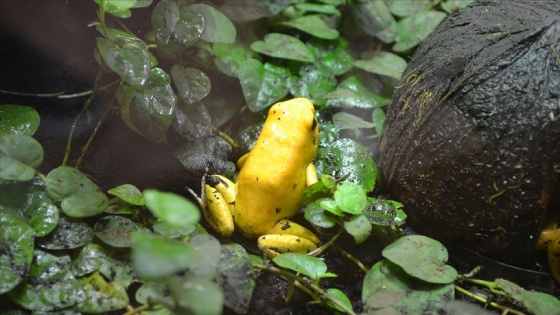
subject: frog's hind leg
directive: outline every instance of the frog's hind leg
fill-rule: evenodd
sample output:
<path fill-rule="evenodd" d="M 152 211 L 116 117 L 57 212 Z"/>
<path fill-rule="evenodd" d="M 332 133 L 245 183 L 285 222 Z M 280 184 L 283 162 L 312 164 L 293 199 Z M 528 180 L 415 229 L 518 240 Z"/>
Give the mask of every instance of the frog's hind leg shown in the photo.
<path fill-rule="evenodd" d="M 320 242 L 319 238 L 312 232 L 306 228 L 298 224 L 286 219 L 282 219 L 277 222 L 266 234 L 259 237 L 258 240 L 258 247 L 269 257 L 274 257 L 279 254 L 289 252 L 308 253 L 316 249 Z"/>

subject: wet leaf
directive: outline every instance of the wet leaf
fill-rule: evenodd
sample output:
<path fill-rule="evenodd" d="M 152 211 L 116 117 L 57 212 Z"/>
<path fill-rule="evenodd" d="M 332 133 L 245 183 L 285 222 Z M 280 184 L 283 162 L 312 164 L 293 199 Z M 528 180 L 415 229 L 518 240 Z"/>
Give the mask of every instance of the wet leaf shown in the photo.
<path fill-rule="evenodd" d="M 446 264 L 448 257 L 447 251 L 441 243 L 425 236 L 419 235 L 411 235 L 402 237 L 388 246 L 383 250 L 382 255 L 393 263 L 399 266 L 409 275 L 427 282 L 437 284 L 445 284 L 452 283 L 457 277 L 457 271 L 452 267 Z"/>
<path fill-rule="evenodd" d="M 264 36 L 264 41 L 256 41 L 251 44 L 251 49 L 259 53 L 273 57 L 305 62 L 314 62 L 315 58 L 303 42 L 296 38 L 288 35 L 277 33 L 270 33 Z"/>
<path fill-rule="evenodd" d="M 120 105 L 121 111 L 121 116 L 129 128 L 155 143 L 166 142 L 166 132 L 173 122 L 175 116 L 174 112 L 176 103 L 175 95 L 170 85 L 162 76 L 158 74 L 157 69 L 153 69 L 152 72 L 144 86 L 135 90 L 128 86 L 124 85 L 117 90 L 117 99 Z"/>
<path fill-rule="evenodd" d="M 221 72 L 229 76 L 233 77 L 237 77 L 239 70 L 247 60 L 252 57 L 253 53 L 249 49 L 243 45 L 239 44 L 223 44 L 217 43 L 213 45 L 213 51 L 216 58 L 214 61 L 215 64 Z"/>
<path fill-rule="evenodd" d="M 347 232 L 352 235 L 356 243 L 359 244 L 363 242 L 368 238 L 371 233 L 372 229 L 372 225 L 371 224 L 365 215 L 358 215 L 344 222 L 344 227 Z"/>
<path fill-rule="evenodd" d="M 154 215 L 155 217 L 168 223 L 169 224 L 179 226 L 187 226 L 196 224 L 200 219 L 200 212 L 198 208 L 195 204 L 181 196 L 171 193 L 160 192 L 152 189 L 144 190 L 144 198 L 146 201 L 146 205 Z"/>
<path fill-rule="evenodd" d="M 392 42 L 392 38 L 382 32 L 391 28 L 396 24 L 396 20 L 391 13 L 385 1 L 381 0 L 373 0 L 371 1 L 355 1 L 349 2 L 348 8 L 349 12 L 363 32 L 367 33 L 368 35 L 376 37 L 386 43 Z"/>
<path fill-rule="evenodd" d="M 171 69 L 171 76 L 179 95 L 184 102 L 188 104 L 191 104 L 199 101 L 206 97 L 210 91 L 211 87 L 211 83 L 209 77 L 203 72 L 195 68 L 189 67 L 183 67 L 175 64 Z"/>
<path fill-rule="evenodd" d="M 233 176 L 235 169 L 235 164 L 228 160 L 228 156 L 231 151 L 231 147 L 223 138 L 216 136 L 213 136 L 189 141 L 184 145 L 175 150 L 173 154 L 190 173 L 196 176 L 201 176 L 207 172 L 211 174 L 221 174 L 227 177 Z M 209 169 L 206 168 L 210 165 Z"/>
<path fill-rule="evenodd" d="M 375 52 L 369 52 L 363 54 L 363 60 L 358 60 L 354 61 L 354 66 L 358 68 L 362 69 L 368 72 L 387 76 L 400 80 L 401 77 L 407 65 L 406 61 L 401 57 L 395 54 L 388 52 L 379 51 Z"/>
<path fill-rule="evenodd" d="M 110 69 L 118 75 L 128 84 L 136 88 L 142 87 L 146 82 L 150 73 L 151 64 L 149 55 L 147 49 L 146 43 L 132 35 L 118 30 L 98 27 L 98 29 L 106 38 L 97 38 L 97 47 L 104 62 Z"/>
<path fill-rule="evenodd" d="M 157 4 L 152 13 L 151 19 L 152 27 L 154 31 L 155 39 L 158 46 L 158 52 L 164 56 L 171 56 L 179 54 L 197 42 L 201 36 L 204 30 L 204 19 L 200 13 L 184 8 L 180 10 L 176 3 L 172 1 L 162 1 Z"/>
<path fill-rule="evenodd" d="M 295 76 L 291 76 L 288 86 L 291 94 L 295 97 L 304 97 L 310 99 L 315 106 L 323 106 L 327 101 L 325 97 L 326 94 L 334 90 L 337 82 L 334 74 L 324 67 L 317 67 L 313 65 L 307 65 L 300 68 L 299 73 L 299 77 Z"/>
<path fill-rule="evenodd" d="M 175 305 L 177 309 L 176 313 L 181 314 L 208 315 L 218 315 L 222 313 L 223 303 L 224 299 L 223 294 L 216 284 L 204 278 L 194 277 L 184 278 L 186 277 L 174 277 L 169 280 L 169 287 L 170 293 L 175 302 Z"/>
<path fill-rule="evenodd" d="M 79 280 L 85 295 L 85 299 L 80 304 L 78 308 L 81 312 L 88 313 L 104 313 L 125 308 L 128 305 L 129 301 L 127 293 L 124 287 L 119 282 L 108 282 L 98 273 L 94 273 L 91 275 L 83 278 Z"/>
<path fill-rule="evenodd" d="M 79 191 L 63 199 L 61 203 L 61 208 L 64 212 L 64 213 L 70 217 L 79 218 L 94 216 L 103 212 L 109 204 L 109 200 L 102 192 L 96 191 Z"/>
<path fill-rule="evenodd" d="M 512 298 L 526 307 L 532 313 L 536 315 L 540 315 L 557 314 L 560 309 L 560 300 L 551 295 L 545 293 L 526 290 L 514 283 L 504 279 L 496 279 L 495 282 L 500 288 Z"/>
<path fill-rule="evenodd" d="M 239 68 L 238 75 L 246 102 L 250 110 L 254 112 L 260 111 L 278 101 L 287 95 L 288 91 L 287 84 L 287 79 L 290 73 L 284 68 L 268 63 L 263 64 L 259 61 L 253 58 L 249 59 Z"/>
<path fill-rule="evenodd" d="M 199 139 L 211 136 L 213 133 L 212 118 L 206 107 L 201 103 L 187 104 L 181 103 L 176 108 L 175 115 L 176 113 L 176 118 L 173 124 L 173 128 L 178 134 L 187 139 Z"/>
<path fill-rule="evenodd" d="M 0 211 L 0 242 L 4 248 L 0 252 L 0 295 L 10 291 L 17 285 L 27 276 L 33 257 L 34 231 L 22 220 Z"/>
<path fill-rule="evenodd" d="M 382 260 L 374 265 L 368 272 L 364 279 L 362 294 L 362 301 L 364 305 L 364 311 L 385 310 L 392 308 L 403 314 L 434 314 L 443 313 L 447 303 L 453 300 L 454 296 L 454 289 L 453 284 L 431 284 L 412 277 L 408 275 L 399 267 L 386 260 Z"/>
<path fill-rule="evenodd" d="M 128 203 L 135 205 L 141 206 L 145 204 L 142 194 L 138 188 L 130 184 L 125 184 L 118 186 L 107 191 L 110 194 L 116 196 Z"/>
<path fill-rule="evenodd" d="M 34 108 L 27 106 L 6 104 L 4 105 L 0 105 L 0 136 L 11 134 L 18 134 L 32 136 L 38 129 L 40 122 L 40 118 L 38 113 Z"/>
<path fill-rule="evenodd" d="M 334 174 L 338 178 L 348 176 L 347 181 L 359 184 L 367 192 L 372 191 L 377 180 L 378 172 L 376 165 L 365 147 L 358 143 L 350 139 L 339 139 L 326 148 L 319 148 L 316 164 L 318 173 Z"/>
<path fill-rule="evenodd" d="M 363 188 L 359 185 L 351 182 L 343 182 L 338 184 L 334 193 L 334 198 L 337 204 L 344 212 L 355 215 L 360 214 L 364 209 L 366 205 L 367 199 L 366 195 Z"/>
<path fill-rule="evenodd" d="M 446 13 L 438 11 L 427 11 L 419 13 L 404 18 L 397 23 L 396 28 L 397 37 L 396 38 L 396 42 L 393 46 L 393 51 L 398 52 L 404 52 L 416 46 L 428 36 L 443 20 L 447 16 Z"/>
<path fill-rule="evenodd" d="M 163 282 L 159 281 L 147 281 L 136 291 L 135 298 L 137 302 L 143 304 L 147 304 L 151 301 L 155 301 L 156 300 L 165 302 L 169 305 L 173 304 L 173 300 L 169 296 L 169 289 L 167 284 Z"/>
<path fill-rule="evenodd" d="M 348 108 L 356 107 L 361 108 L 375 108 L 387 105 L 388 103 L 388 99 L 369 91 L 360 81 L 356 76 L 351 76 L 339 83 L 335 90 L 328 93 L 325 97 L 328 99 L 327 103 L 327 107 Z"/>
<path fill-rule="evenodd" d="M 61 166 L 56 168 L 48 173 L 46 179 L 46 189 L 53 200 L 57 201 L 61 201 L 65 198 L 70 196 L 75 193 L 86 191 L 100 191 L 96 184 L 92 182 L 89 178 L 80 171 L 72 167 L 66 166 Z"/>
<path fill-rule="evenodd" d="M 39 142 L 33 138 L 24 134 L 10 134 L 8 135 L 0 135 L 0 157 L 2 161 L 0 164 L 0 180 L 27 181 L 32 179 L 35 175 L 35 168 L 39 166 L 43 161 L 44 154 L 43 149 Z"/>
<path fill-rule="evenodd" d="M 204 30 L 201 36 L 201 39 L 213 43 L 224 43 L 231 44 L 235 42 L 237 32 L 235 27 L 231 21 L 222 13 L 209 5 L 201 3 L 196 3 L 185 8 L 197 12 L 203 17 L 204 23 Z"/>
<path fill-rule="evenodd" d="M 34 181 L 5 183 L 0 185 L 0 211 L 25 221 L 35 232 L 37 237 L 41 237 L 46 235 L 52 231 L 56 226 L 59 218 L 59 212 L 58 208 L 53 202 L 46 191 L 44 182 L 36 177 Z"/>
<path fill-rule="evenodd" d="M 224 293 L 224 304 L 239 314 L 242 314 L 247 312 L 255 286 L 255 282 L 252 276 L 253 269 L 251 259 L 243 247 L 237 244 L 223 244 L 218 269 L 217 282 Z"/>
<path fill-rule="evenodd" d="M 280 25 L 294 28 L 309 34 L 316 37 L 328 40 L 333 40 L 339 37 L 339 33 L 337 30 L 332 28 L 327 25 L 323 19 L 321 15 L 307 15 L 288 21 L 280 23 Z"/>
<path fill-rule="evenodd" d="M 177 272 L 186 270 L 195 260 L 195 251 L 185 243 L 179 241 L 171 240 L 161 236 L 138 233 L 132 233 L 132 259 L 137 275 L 141 278 L 148 280 L 169 276 Z"/>
<path fill-rule="evenodd" d="M 228 1 L 223 3 L 220 7 L 220 11 L 227 15 L 231 20 L 244 22 L 256 20 L 260 18 L 273 16 L 281 12 L 285 8 L 293 2 L 295 2 L 294 0 L 282 1 L 279 2 L 275 1 L 249 0 L 243 1 Z"/>
<path fill-rule="evenodd" d="M 97 220 L 94 226 L 95 235 L 104 242 L 110 246 L 122 248 L 122 247 L 131 247 L 131 234 L 140 230 L 140 229 L 135 222 L 127 218 L 120 216 L 107 216 Z"/>
<path fill-rule="evenodd" d="M 108 279 L 120 283 L 122 286 L 127 287 L 133 282 L 133 271 L 132 264 L 129 257 L 130 252 L 125 250 L 109 251 L 100 245 L 96 244 L 89 244 L 83 248 L 71 264 L 70 269 L 75 276 L 79 277 L 87 275 L 97 271 L 98 272 Z"/>
<path fill-rule="evenodd" d="M 67 250 L 83 246 L 90 243 L 94 237 L 93 229 L 86 223 L 79 219 L 75 219 L 69 218 L 65 215 L 61 215 L 58 221 L 57 227 L 49 234 L 37 240 L 38 245 L 43 248 L 55 250 Z"/>
<path fill-rule="evenodd" d="M 152 2 L 152 0 L 106 0 L 100 1 L 102 0 L 95 0 L 95 2 L 101 6 L 106 12 L 120 18 L 127 18 L 131 16 L 130 8 L 135 8 L 148 7 Z"/>
<path fill-rule="evenodd" d="M 371 122 L 366 121 L 361 118 L 345 112 L 339 112 L 334 114 L 332 118 L 334 124 L 341 130 L 346 129 L 354 129 L 369 128 L 373 128 L 375 125 Z"/>
<path fill-rule="evenodd" d="M 336 275 L 327 272 L 327 267 L 326 263 L 319 258 L 303 254 L 297 253 L 285 253 L 272 258 L 273 262 L 279 266 L 284 268 L 289 269 L 307 276 L 314 280 L 318 280 L 324 277 L 336 277 Z"/>
<path fill-rule="evenodd" d="M 376 225 L 383 226 L 397 226 L 403 224 L 407 216 L 402 209 L 403 205 L 397 201 L 382 199 L 368 198 L 368 205 L 363 213 L 368 219 L 371 223 Z"/>
<path fill-rule="evenodd" d="M 310 51 L 312 52 L 316 59 L 314 64 L 323 67 L 336 76 L 344 74 L 353 68 L 353 59 L 347 49 L 348 42 L 340 38 L 335 41 L 329 41 L 316 39 L 312 39 L 306 43 Z"/>

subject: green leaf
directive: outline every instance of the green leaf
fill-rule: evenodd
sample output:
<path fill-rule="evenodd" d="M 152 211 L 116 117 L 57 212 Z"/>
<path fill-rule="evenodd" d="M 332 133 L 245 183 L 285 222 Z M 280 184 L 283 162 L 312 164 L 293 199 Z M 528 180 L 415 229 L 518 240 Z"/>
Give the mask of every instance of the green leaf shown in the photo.
<path fill-rule="evenodd" d="M 287 85 L 287 79 L 289 75 L 288 70 L 282 67 L 276 66 L 270 63 L 263 64 L 259 61 L 253 58 L 249 59 L 239 68 L 238 75 L 247 105 L 251 111 L 255 112 L 260 111 L 278 101 L 288 94 Z"/>
<path fill-rule="evenodd" d="M 97 220 L 94 226 L 95 235 L 104 242 L 110 246 L 122 248 L 123 247 L 130 247 L 132 243 L 131 238 L 132 233 L 140 231 L 140 229 L 135 222 L 127 218 L 119 216 L 107 216 Z"/>
<path fill-rule="evenodd" d="M 327 107 L 348 108 L 356 107 L 361 108 L 375 108 L 387 105 L 388 103 L 388 99 L 378 95 L 368 90 L 360 81 L 356 76 L 350 76 L 340 83 L 335 90 L 329 93 L 325 96 L 328 100 L 327 103 Z"/>
<path fill-rule="evenodd" d="M 353 309 L 352 304 L 348 297 L 340 290 L 335 288 L 330 288 L 325 291 L 327 295 L 330 299 L 332 299 L 327 301 L 326 305 L 332 308 L 341 312 L 344 312 L 348 310 L 352 310 Z M 331 300 L 332 300 L 334 300 L 343 305 L 345 309 L 342 308 Z"/>
<path fill-rule="evenodd" d="M 178 134 L 187 139 L 195 139 L 195 140 L 211 136 L 213 132 L 212 119 L 206 107 L 201 103 L 187 104 L 181 103 L 176 108 L 175 112 L 176 118 L 173 124 L 173 128 Z"/>
<path fill-rule="evenodd" d="M 275 1 L 249 0 L 242 1 L 226 1 L 220 6 L 220 10 L 232 20 L 242 22 L 253 21 L 265 17 L 270 17 L 279 13 L 292 3 L 295 0 L 283 1 L 279 2 Z"/>
<path fill-rule="evenodd" d="M 400 268 L 387 260 L 382 260 L 374 265 L 368 272 L 364 279 L 362 294 L 362 302 L 364 306 L 364 311 L 369 312 L 374 310 L 382 312 L 397 311 L 401 314 L 441 314 L 445 313 L 445 309 L 448 302 L 453 301 L 455 293 L 453 284 L 431 284 L 409 276 Z"/>
<path fill-rule="evenodd" d="M 392 41 L 392 37 L 382 32 L 393 27 L 396 23 L 395 19 L 386 4 L 384 0 L 373 0 L 371 1 L 352 1 L 348 3 L 348 11 L 362 31 L 371 36 L 377 37 L 384 42 L 388 43 Z"/>
<path fill-rule="evenodd" d="M 101 213 L 109 206 L 109 200 L 102 192 L 96 191 L 79 191 L 63 199 L 61 203 L 61 208 L 65 214 L 70 217 L 79 218 L 90 217 Z"/>
<path fill-rule="evenodd" d="M 327 272 L 327 267 L 326 263 L 319 258 L 299 253 L 285 253 L 272 258 L 273 262 L 279 266 L 305 275 L 316 281 L 323 277 L 336 277 L 336 275 Z"/>
<path fill-rule="evenodd" d="M 398 52 L 404 52 L 416 46 L 428 36 L 443 20 L 447 16 L 444 12 L 436 11 L 427 11 L 419 13 L 404 18 L 397 23 L 396 30 L 397 33 L 396 42 L 393 46 L 393 51 Z"/>
<path fill-rule="evenodd" d="M 128 84 L 136 88 L 142 87 L 146 82 L 150 74 L 151 63 L 147 48 L 146 43 L 130 34 L 124 33 L 117 30 L 106 28 L 97 28 L 107 38 L 97 38 L 97 47 L 103 60 L 108 67 L 119 76 Z"/>
<path fill-rule="evenodd" d="M 222 13 L 209 5 L 201 3 L 196 3 L 185 8 L 197 12 L 204 17 L 204 30 L 201 36 L 203 40 L 213 43 L 222 43 L 231 44 L 235 42 L 236 36 L 236 29 L 232 22 Z"/>
<path fill-rule="evenodd" d="M 110 194 L 116 196 L 130 204 L 141 206 L 145 204 L 142 194 L 138 188 L 133 185 L 129 184 L 125 184 L 118 186 L 107 191 Z"/>
<path fill-rule="evenodd" d="M 26 277 L 30 267 L 33 257 L 33 248 L 35 231 L 22 220 L 0 211 L 0 242 L 3 248 L 0 252 L 0 295 L 10 291 Z"/>
<path fill-rule="evenodd" d="M 76 258 L 71 264 L 70 269 L 75 276 L 79 277 L 87 275 L 97 271 L 106 278 L 113 281 L 119 282 L 122 286 L 127 287 L 133 282 L 134 271 L 129 256 L 131 251 L 121 250 L 110 251 L 99 245 L 95 244 L 89 244 L 82 248 L 82 249 Z"/>
<path fill-rule="evenodd" d="M 340 208 L 345 212 L 350 214 L 357 215 L 363 211 L 366 206 L 367 201 L 367 197 L 365 193 L 363 188 L 359 185 L 351 182 L 343 182 L 338 184 L 334 193 L 334 198 Z"/>
<path fill-rule="evenodd" d="M 70 196 L 75 193 L 86 191 L 100 191 L 96 184 L 94 183 L 80 171 L 72 167 L 66 166 L 61 166 L 52 170 L 47 174 L 46 181 L 46 189 L 53 200 L 57 201 L 61 201 L 65 198 Z"/>
<path fill-rule="evenodd" d="M 183 242 L 171 240 L 161 236 L 138 233 L 132 233 L 132 260 L 137 274 L 140 278 L 148 280 L 169 276 L 175 273 L 186 270 L 195 260 L 195 251 Z"/>
<path fill-rule="evenodd" d="M 320 206 L 318 202 L 314 202 L 306 205 L 305 215 L 305 219 L 317 226 L 323 228 L 330 228 L 336 226 L 336 220 L 332 217 L 325 214 L 324 209 Z"/>
<path fill-rule="evenodd" d="M 460 9 L 465 7 L 470 4 L 473 0 L 446 0 L 441 3 L 441 8 L 449 14 L 450 14 L 459 10 Z"/>
<path fill-rule="evenodd" d="M 411 276 L 433 284 L 448 284 L 453 282 L 457 277 L 457 271 L 452 267 L 446 264 L 448 257 L 447 251 L 441 243 L 425 236 L 419 235 L 409 235 L 401 238 L 389 245 L 383 250 L 382 255 L 393 263 L 401 267 L 405 272 Z"/>
<path fill-rule="evenodd" d="M 335 175 L 335 177 L 340 178 L 344 176 L 348 176 L 347 181 L 361 185 L 366 192 L 372 191 L 376 184 L 378 173 L 377 167 L 366 148 L 360 144 L 350 139 L 339 139 L 325 148 L 320 148 L 317 155 L 316 166 L 318 173 Z"/>
<path fill-rule="evenodd" d="M 501 289 L 513 299 L 526 307 L 532 314 L 539 315 L 558 314 L 560 307 L 560 300 L 551 295 L 540 292 L 526 290 L 514 283 L 504 279 L 496 279 L 495 282 L 499 287 Z"/>
<path fill-rule="evenodd" d="M 231 151 L 231 145 L 227 143 L 224 139 L 218 136 L 209 136 L 201 139 L 197 139 L 189 141 L 185 144 L 174 151 L 173 154 L 189 172 L 195 176 L 201 176 L 205 174 L 220 174 L 231 178 L 235 171 L 235 164 L 228 160 L 228 156 Z"/>
<path fill-rule="evenodd" d="M 57 227 L 49 234 L 37 240 L 38 245 L 44 248 L 54 250 L 67 250 L 83 246 L 90 243 L 94 238 L 94 233 L 92 228 L 86 223 L 78 219 L 69 218 L 64 215 L 61 215 L 58 221 Z"/>
<path fill-rule="evenodd" d="M 243 65 L 252 55 L 252 51 L 248 50 L 250 49 L 241 44 L 226 44 L 216 43 L 212 45 L 213 51 L 216 58 L 214 61 L 215 65 L 219 68 L 221 72 L 229 76 L 233 77 L 237 77 L 239 70 Z"/>
<path fill-rule="evenodd" d="M 168 295 L 169 289 L 167 283 L 159 281 L 145 281 L 136 292 L 135 296 L 135 300 L 139 303 L 143 304 L 147 304 L 151 301 L 157 300 L 167 304 L 168 305 L 172 305 L 173 301 L 169 294 Z"/>
<path fill-rule="evenodd" d="M 379 108 L 375 108 L 373 111 L 372 115 L 372 119 L 375 126 L 377 136 L 380 137 L 383 133 L 383 126 L 385 118 L 385 112 L 383 109 Z"/>
<path fill-rule="evenodd" d="M 341 130 L 346 129 L 351 129 L 372 128 L 375 126 L 373 123 L 366 121 L 361 118 L 346 112 L 339 112 L 334 114 L 332 118 L 334 124 Z"/>
<path fill-rule="evenodd" d="M 344 211 L 340 208 L 335 200 L 330 198 L 324 198 L 317 200 L 318 205 L 325 210 L 329 212 L 338 216 L 342 216 L 344 215 Z"/>
<path fill-rule="evenodd" d="M 328 40 L 333 40 L 339 37 L 339 33 L 336 29 L 330 28 L 324 20 L 323 20 L 321 15 L 306 15 L 301 17 L 285 22 L 280 23 L 280 25 L 294 28 L 300 30 L 309 34 L 316 37 Z"/>
<path fill-rule="evenodd" d="M 191 104 L 199 101 L 206 97 L 210 91 L 211 87 L 211 83 L 209 77 L 203 72 L 195 68 L 189 67 L 183 67 L 175 64 L 171 69 L 171 76 L 173 79 L 174 84 L 177 89 L 179 95 L 184 102 L 188 104 Z"/>
<path fill-rule="evenodd" d="M 337 76 L 341 75 L 349 71 L 353 68 L 353 59 L 348 50 L 348 42 L 340 38 L 337 40 L 331 41 L 316 39 L 312 39 L 305 43 L 316 58 L 315 65 L 318 65 L 326 69 L 334 75 Z"/>
<path fill-rule="evenodd" d="M 188 236 L 196 230 L 196 225 L 180 226 L 174 225 L 164 221 L 158 220 L 152 227 L 155 232 L 161 235 L 165 236 L 169 238 L 184 238 Z"/>
<path fill-rule="evenodd" d="M 34 108 L 27 106 L 23 106 L 6 104 L 4 105 L 0 105 L 0 136 L 11 134 L 19 134 L 31 136 L 37 131 L 40 123 L 40 118 L 38 113 Z"/>
<path fill-rule="evenodd" d="M 11 182 L 0 185 L 0 211 L 9 214 L 26 222 L 35 232 L 37 237 L 41 237 L 50 233 L 57 225 L 59 218 L 59 212 L 58 208 L 49 197 L 46 191 L 44 182 L 37 178 L 33 181 L 21 182 Z"/>
<path fill-rule="evenodd" d="M 200 212 L 198 208 L 195 204 L 181 196 L 171 193 L 160 192 L 152 189 L 144 190 L 144 198 L 146 202 L 146 205 L 154 215 L 157 218 L 173 225 L 182 226 L 195 225 L 200 219 Z"/>
<path fill-rule="evenodd" d="M 21 134 L 0 135 L 0 158 L 2 162 L 0 164 L 0 180 L 27 181 L 32 179 L 35 175 L 35 168 L 42 164 L 44 154 L 43 149 L 37 140 L 29 136 Z"/>
<path fill-rule="evenodd" d="M 408 16 L 425 11 L 429 10 L 441 0 L 432 1 L 434 0 L 421 0 L 409 1 L 393 0 L 389 0 L 387 4 L 391 12 L 395 15 L 400 17 L 404 17 Z"/>
<path fill-rule="evenodd" d="M 151 20 L 152 28 L 154 31 L 155 39 L 158 46 L 158 52 L 163 56 L 172 56 L 180 54 L 189 47 L 195 44 L 201 36 L 204 30 L 204 18 L 199 13 L 184 7 L 180 10 L 176 3 L 172 1 L 162 1 L 157 4 L 152 13 Z"/>
<path fill-rule="evenodd" d="M 89 313 L 104 313 L 114 311 L 125 308 L 129 302 L 128 296 L 125 288 L 119 282 L 108 282 L 97 272 L 89 276 L 83 278 L 79 280 L 85 294 L 85 298 L 78 307 L 80 312 Z"/>
<path fill-rule="evenodd" d="M 278 33 L 270 33 L 264 36 L 264 41 L 256 41 L 251 44 L 251 49 L 259 53 L 273 57 L 312 63 L 316 60 L 305 44 L 295 37 Z"/>
<path fill-rule="evenodd" d="M 222 313 L 223 303 L 223 294 L 214 282 L 203 278 L 195 277 L 174 277 L 169 280 L 169 288 L 170 294 L 174 300 L 177 309 L 176 314 L 210 315 L 218 315 Z"/>
<path fill-rule="evenodd" d="M 299 77 L 293 76 L 290 78 L 288 86 L 291 94 L 295 97 L 304 97 L 310 99 L 315 106 L 321 106 L 325 104 L 327 100 L 326 100 L 325 96 L 335 88 L 337 82 L 334 74 L 324 67 L 317 67 L 314 65 L 307 65 L 301 67 L 299 71 Z"/>
<path fill-rule="evenodd" d="M 374 52 L 368 52 L 363 54 L 363 60 L 358 60 L 354 61 L 354 66 L 361 69 L 371 73 L 383 75 L 387 76 L 400 80 L 401 77 L 407 65 L 406 61 L 401 57 L 393 53 L 380 51 Z"/>
<path fill-rule="evenodd" d="M 220 259 L 221 255 L 221 244 L 216 238 L 208 234 L 201 234 L 193 237 L 189 242 L 189 244 L 197 253 L 195 260 L 189 268 L 190 272 L 198 277 L 202 277 L 211 280 L 215 277 Z"/>
<path fill-rule="evenodd" d="M 176 100 L 174 92 L 168 82 L 158 74 L 157 69 L 154 69 L 147 82 L 142 88 L 135 90 L 128 86 L 124 85 L 120 86 L 117 92 L 117 99 L 121 108 L 121 114 L 123 119 L 129 128 L 155 143 L 165 142 L 166 138 L 166 132 L 173 122 L 175 115 L 175 108 Z"/>
<path fill-rule="evenodd" d="M 372 225 L 369 221 L 365 215 L 358 215 L 349 220 L 344 222 L 344 227 L 347 232 L 354 237 L 356 244 L 360 244 L 368 238 L 371 233 L 372 229 Z"/>
<path fill-rule="evenodd" d="M 152 0 L 95 0 L 95 2 L 101 6 L 106 12 L 119 18 L 130 18 L 131 14 L 130 8 L 137 8 L 148 7 L 152 2 Z"/>
<path fill-rule="evenodd" d="M 384 199 L 368 198 L 368 205 L 363 213 L 368 219 L 371 223 L 380 226 L 398 226 L 404 223 L 404 222 L 407 217 L 404 211 L 400 209 L 404 206 L 402 204 L 396 201 Z"/>
<path fill-rule="evenodd" d="M 235 243 L 223 244 L 220 259 L 218 266 L 218 273 L 216 281 L 220 286 L 224 295 L 224 304 L 239 314 L 243 314 L 247 313 L 255 286 L 256 285 L 252 275 L 253 271 L 251 259 L 243 247 Z"/>

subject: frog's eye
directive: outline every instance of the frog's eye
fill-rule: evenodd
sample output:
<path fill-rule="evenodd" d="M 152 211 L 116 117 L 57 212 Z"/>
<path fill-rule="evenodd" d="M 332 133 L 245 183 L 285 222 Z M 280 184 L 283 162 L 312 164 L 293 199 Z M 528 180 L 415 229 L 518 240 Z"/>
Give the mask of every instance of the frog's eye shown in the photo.
<path fill-rule="evenodd" d="M 314 119 L 312 124 L 311 131 L 313 132 L 317 126 L 318 123 L 316 119 Z"/>

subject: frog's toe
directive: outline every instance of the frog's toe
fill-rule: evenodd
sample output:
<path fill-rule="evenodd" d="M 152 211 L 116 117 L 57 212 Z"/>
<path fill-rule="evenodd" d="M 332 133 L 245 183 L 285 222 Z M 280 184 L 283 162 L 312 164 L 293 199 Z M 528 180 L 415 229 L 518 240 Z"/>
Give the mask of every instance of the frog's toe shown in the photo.
<path fill-rule="evenodd" d="M 316 244 L 313 242 L 300 236 L 283 234 L 282 235 L 276 234 L 269 234 L 258 237 L 258 245 L 259 249 L 263 251 L 267 257 L 272 258 L 280 254 L 290 252 L 294 252 L 301 253 L 305 254 L 310 252 L 317 248 Z"/>
<path fill-rule="evenodd" d="M 550 269 L 553 276 L 558 283 L 560 283 L 560 237 L 549 244 L 548 251 L 548 260 Z"/>

